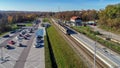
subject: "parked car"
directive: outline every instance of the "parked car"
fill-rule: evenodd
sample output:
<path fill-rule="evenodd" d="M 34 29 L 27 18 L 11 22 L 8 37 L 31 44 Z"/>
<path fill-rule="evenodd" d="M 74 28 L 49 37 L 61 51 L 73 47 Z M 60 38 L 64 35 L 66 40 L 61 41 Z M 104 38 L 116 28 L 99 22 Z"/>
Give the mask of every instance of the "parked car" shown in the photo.
<path fill-rule="evenodd" d="M 25 36 L 30 37 L 31 35 L 27 33 Z"/>
<path fill-rule="evenodd" d="M 6 45 L 6 47 L 5 48 L 10 49 L 14 49 L 16 48 L 10 45 Z"/>
<path fill-rule="evenodd" d="M 25 38 L 23 39 L 28 40 L 28 37 L 26 36 L 23 37 Z"/>
<path fill-rule="evenodd" d="M 12 34 L 16 32 L 15 30 L 13 31 L 9 32 Z"/>
<path fill-rule="evenodd" d="M 23 37 L 23 36 L 20 32 L 19 37 Z"/>
<path fill-rule="evenodd" d="M 28 46 L 21 44 L 23 43 L 19 43 L 19 47 L 26 47 Z"/>
<path fill-rule="evenodd" d="M 19 32 L 20 32 L 23 30 L 21 29 L 16 30 Z"/>
<path fill-rule="evenodd" d="M 9 35 L 4 35 L 3 38 L 11 37 Z"/>
<path fill-rule="evenodd" d="M 7 43 L 13 45 L 16 43 L 16 42 L 12 40 L 11 40 Z"/>

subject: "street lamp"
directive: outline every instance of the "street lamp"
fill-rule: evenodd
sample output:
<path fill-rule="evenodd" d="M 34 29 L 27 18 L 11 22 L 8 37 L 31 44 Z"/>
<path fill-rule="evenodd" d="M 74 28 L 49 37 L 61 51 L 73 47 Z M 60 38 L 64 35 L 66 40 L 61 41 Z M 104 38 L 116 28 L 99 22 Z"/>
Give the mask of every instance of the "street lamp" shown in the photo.
<path fill-rule="evenodd" d="M 96 52 L 97 48 L 96 50 L 97 45 L 96 47 L 96 42 L 95 40 L 94 52 L 94 68 L 96 68 Z"/>
<path fill-rule="evenodd" d="M 1 47 L 1 61 L 3 61 L 3 47 Z"/>
<path fill-rule="evenodd" d="M 95 36 L 95 40 L 94 51 L 94 68 L 96 68 L 96 49 L 97 51 L 96 47 L 97 49 L 96 42 L 97 44 L 96 39 L 96 33 Z M 94 25 L 94 27 L 95 27 L 95 26 Z M 95 30 L 94 29 L 94 31 L 95 31 Z"/>

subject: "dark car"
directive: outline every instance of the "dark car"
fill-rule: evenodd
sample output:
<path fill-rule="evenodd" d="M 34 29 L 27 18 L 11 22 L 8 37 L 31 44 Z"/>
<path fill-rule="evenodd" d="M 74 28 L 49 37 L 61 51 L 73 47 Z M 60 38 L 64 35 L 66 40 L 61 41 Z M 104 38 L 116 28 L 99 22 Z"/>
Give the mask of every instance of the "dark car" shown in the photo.
<path fill-rule="evenodd" d="M 15 47 L 8 45 L 7 44 L 5 48 L 10 49 L 15 49 Z"/>
<path fill-rule="evenodd" d="M 21 44 L 23 43 L 19 43 L 19 47 L 26 47 L 28 46 Z"/>
<path fill-rule="evenodd" d="M 23 29 L 18 29 L 17 32 L 21 32 L 22 30 Z"/>
<path fill-rule="evenodd" d="M 28 40 L 30 39 L 26 36 L 24 36 L 25 41 L 26 40 Z"/>
<path fill-rule="evenodd" d="M 30 34 L 26 34 L 25 36 L 30 37 L 31 35 Z"/>
<path fill-rule="evenodd" d="M 21 37 L 23 37 L 23 35 L 21 34 L 18 35 Z"/>
<path fill-rule="evenodd" d="M 12 31 L 10 32 L 11 34 L 16 33 L 16 31 Z"/>
<path fill-rule="evenodd" d="M 3 38 L 11 37 L 10 36 L 10 35 L 4 35 Z"/>

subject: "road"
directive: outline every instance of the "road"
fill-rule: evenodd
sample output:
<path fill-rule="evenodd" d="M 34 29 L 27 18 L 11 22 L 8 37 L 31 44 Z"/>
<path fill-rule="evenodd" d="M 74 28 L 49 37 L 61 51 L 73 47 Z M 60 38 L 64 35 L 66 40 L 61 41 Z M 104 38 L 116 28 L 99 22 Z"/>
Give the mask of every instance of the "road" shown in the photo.
<path fill-rule="evenodd" d="M 26 49 L 25 47 L 21 54 L 18 60 L 17 60 L 15 65 L 14 68 L 24 68 L 24 65 L 28 56 L 30 49 L 32 45 L 31 45 L 33 42 L 34 36 L 35 38 L 35 33 L 33 36 L 32 34 L 32 38 L 26 43 L 28 43 Z"/>
<path fill-rule="evenodd" d="M 116 53 L 108 49 L 107 48 L 107 53 L 104 49 L 105 47 L 100 44 L 99 43 L 94 41 L 91 39 L 90 39 L 84 35 L 77 32 L 75 33 L 77 34 L 74 34 L 70 35 L 77 40 L 79 42 L 83 44 L 83 46 L 87 48 L 87 50 L 88 48 L 90 52 L 91 51 L 94 55 L 95 47 L 96 45 L 97 51 L 96 56 L 100 58 L 100 60 L 104 61 L 103 62 L 108 64 L 110 68 L 111 67 L 117 66 L 117 68 L 119 68 L 120 66 L 119 67 L 120 63 L 120 58 L 119 54 Z M 54 19 L 51 20 L 56 21 Z M 68 28 L 69 28 L 69 27 L 68 26 Z M 71 28 L 71 30 L 72 30 L 72 29 Z M 95 43 L 96 43 L 96 44 L 95 45 Z"/>
<path fill-rule="evenodd" d="M 89 26 L 92 27 L 95 31 L 99 31 L 100 33 L 105 35 L 106 36 L 111 36 L 109 37 L 119 41 L 120 43 L 120 35 L 116 34 L 115 34 L 111 32 L 106 31 L 99 28 L 97 27 L 99 26 Z"/>

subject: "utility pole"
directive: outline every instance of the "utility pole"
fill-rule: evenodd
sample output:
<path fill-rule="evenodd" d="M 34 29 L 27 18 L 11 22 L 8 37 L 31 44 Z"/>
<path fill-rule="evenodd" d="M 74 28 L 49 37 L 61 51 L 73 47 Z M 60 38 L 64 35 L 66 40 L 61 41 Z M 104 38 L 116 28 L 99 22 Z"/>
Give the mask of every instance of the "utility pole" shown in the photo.
<path fill-rule="evenodd" d="M 96 33 L 95 36 L 95 40 L 94 51 L 94 68 L 96 68 L 96 49 L 97 51 L 96 46 L 97 48 L 96 43 L 97 43 L 96 38 Z M 94 27 L 95 27 L 95 26 L 94 25 Z M 95 31 L 95 30 L 94 29 L 94 31 Z"/>
<path fill-rule="evenodd" d="M 3 61 L 3 49 L 2 48 L 4 47 L 1 47 L 1 61 Z"/>
<path fill-rule="evenodd" d="M 2 64 L 3 61 L 4 63 L 3 51 L 3 47 L 1 47 L 1 60 L 0 58 Z"/>
<path fill-rule="evenodd" d="M 96 49 L 97 45 L 96 47 L 96 42 L 95 40 L 95 44 L 94 49 L 95 47 L 94 52 L 94 68 L 96 68 Z"/>

